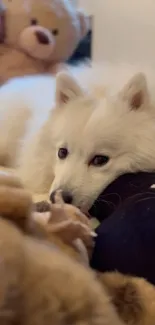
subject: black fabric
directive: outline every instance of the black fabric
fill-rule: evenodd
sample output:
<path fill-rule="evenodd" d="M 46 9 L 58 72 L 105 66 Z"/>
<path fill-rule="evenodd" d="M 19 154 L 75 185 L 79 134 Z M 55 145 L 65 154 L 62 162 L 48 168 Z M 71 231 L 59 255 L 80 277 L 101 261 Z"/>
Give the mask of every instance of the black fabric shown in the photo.
<path fill-rule="evenodd" d="M 125 274 L 129 274 L 143 277 L 154 284 L 155 284 L 155 211 L 155 190 L 149 188 L 155 181 L 155 174 L 145 173 L 139 173 L 134 175 L 131 174 L 122 176 L 110 185 L 100 196 L 95 204 L 94 215 L 103 220 L 100 225 L 96 230 L 98 235 L 96 239 L 95 247 L 91 262 L 91 266 L 96 269 L 103 272 L 117 270 Z M 104 202 L 105 196 L 107 200 L 112 202 L 111 208 Z"/>
<path fill-rule="evenodd" d="M 121 176 L 108 186 L 100 195 L 97 199 L 93 206 L 90 210 L 90 215 L 94 216 L 96 218 L 100 221 L 102 221 L 112 214 L 126 199 L 136 194 L 144 193 L 145 192 L 149 189 L 152 184 L 155 184 L 155 173 L 147 173 L 139 172 L 141 173 L 133 174 L 129 174 L 123 175 Z"/>

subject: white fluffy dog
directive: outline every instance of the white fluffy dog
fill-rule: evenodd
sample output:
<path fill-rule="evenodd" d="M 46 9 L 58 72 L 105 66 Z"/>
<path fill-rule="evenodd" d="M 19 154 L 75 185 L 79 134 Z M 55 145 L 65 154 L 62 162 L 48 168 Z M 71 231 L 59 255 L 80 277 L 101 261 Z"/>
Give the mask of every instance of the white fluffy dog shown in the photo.
<path fill-rule="evenodd" d="M 106 65 L 96 67 L 80 67 L 72 69 L 72 75 L 64 72 L 58 75 L 56 79 L 46 76 L 35 77 L 13 80 L 1 88 L 0 93 L 0 164 L 10 166 L 16 166 L 18 172 L 26 186 L 34 192 L 39 193 L 53 193 L 58 187 L 62 189 L 66 202 L 72 203 L 85 210 L 89 209 L 102 190 L 118 176 L 126 172 L 151 171 L 155 169 L 155 107 L 152 88 L 155 80 L 151 70 L 132 67 L 125 65 L 119 67 Z M 143 73 L 137 71 L 145 71 L 147 79 Z"/>

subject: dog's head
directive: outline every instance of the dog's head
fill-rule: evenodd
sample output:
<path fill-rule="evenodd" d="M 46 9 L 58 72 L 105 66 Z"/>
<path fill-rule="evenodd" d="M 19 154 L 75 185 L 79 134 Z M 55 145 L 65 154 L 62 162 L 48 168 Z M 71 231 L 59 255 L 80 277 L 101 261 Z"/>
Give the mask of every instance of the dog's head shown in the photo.
<path fill-rule="evenodd" d="M 64 200 L 68 203 L 72 203 L 81 208 L 85 211 L 89 209 L 103 189 L 110 183 L 120 175 L 129 172 L 135 172 L 141 170 L 149 170 L 153 168 L 155 151 L 153 143 L 154 128 L 153 111 L 149 93 L 145 76 L 140 73 L 134 76 L 124 87 L 121 91 L 114 96 L 107 96 L 96 98 L 89 96 L 77 83 L 71 76 L 62 73 L 57 76 L 57 83 L 56 98 L 57 106 L 54 112 L 55 116 L 53 130 L 56 149 L 55 177 L 50 190 L 51 200 L 53 197 L 53 192 L 58 189 L 62 189 L 64 196 Z"/>

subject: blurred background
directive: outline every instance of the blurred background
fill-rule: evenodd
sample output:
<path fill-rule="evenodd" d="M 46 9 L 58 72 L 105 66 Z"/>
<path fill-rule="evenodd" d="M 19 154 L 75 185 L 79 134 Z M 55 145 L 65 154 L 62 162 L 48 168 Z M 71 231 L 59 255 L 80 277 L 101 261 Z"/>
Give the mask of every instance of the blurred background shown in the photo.
<path fill-rule="evenodd" d="M 94 61 L 101 61 L 105 60 L 112 61 L 119 61 L 121 62 L 128 61 L 132 63 L 139 62 L 137 63 L 148 64 L 155 68 L 155 0 L 129 0 L 131 1 L 123 0 L 71 0 L 78 6 L 84 9 L 91 16 L 92 22 L 91 41 L 90 38 L 87 44 L 92 41 L 92 50 L 91 54 Z"/>

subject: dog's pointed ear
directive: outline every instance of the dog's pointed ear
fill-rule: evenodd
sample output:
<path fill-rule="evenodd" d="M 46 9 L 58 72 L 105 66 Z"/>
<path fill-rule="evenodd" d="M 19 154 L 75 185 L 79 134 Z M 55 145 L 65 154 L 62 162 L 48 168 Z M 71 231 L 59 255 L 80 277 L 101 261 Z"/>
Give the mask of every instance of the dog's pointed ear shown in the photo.
<path fill-rule="evenodd" d="M 149 92 L 148 90 L 146 78 L 144 74 L 142 73 L 138 73 L 127 83 L 123 89 L 120 94 L 121 98 L 122 99 L 128 103 L 130 109 L 133 110 L 137 110 L 141 108 L 146 105 L 148 106 L 149 102 Z"/>
<path fill-rule="evenodd" d="M 77 97 L 81 97 L 84 95 L 84 91 L 80 86 L 73 76 L 66 72 L 61 72 L 57 74 L 56 81 L 56 102 L 57 106 L 60 106 L 67 103 L 71 100 L 75 99 Z"/>

